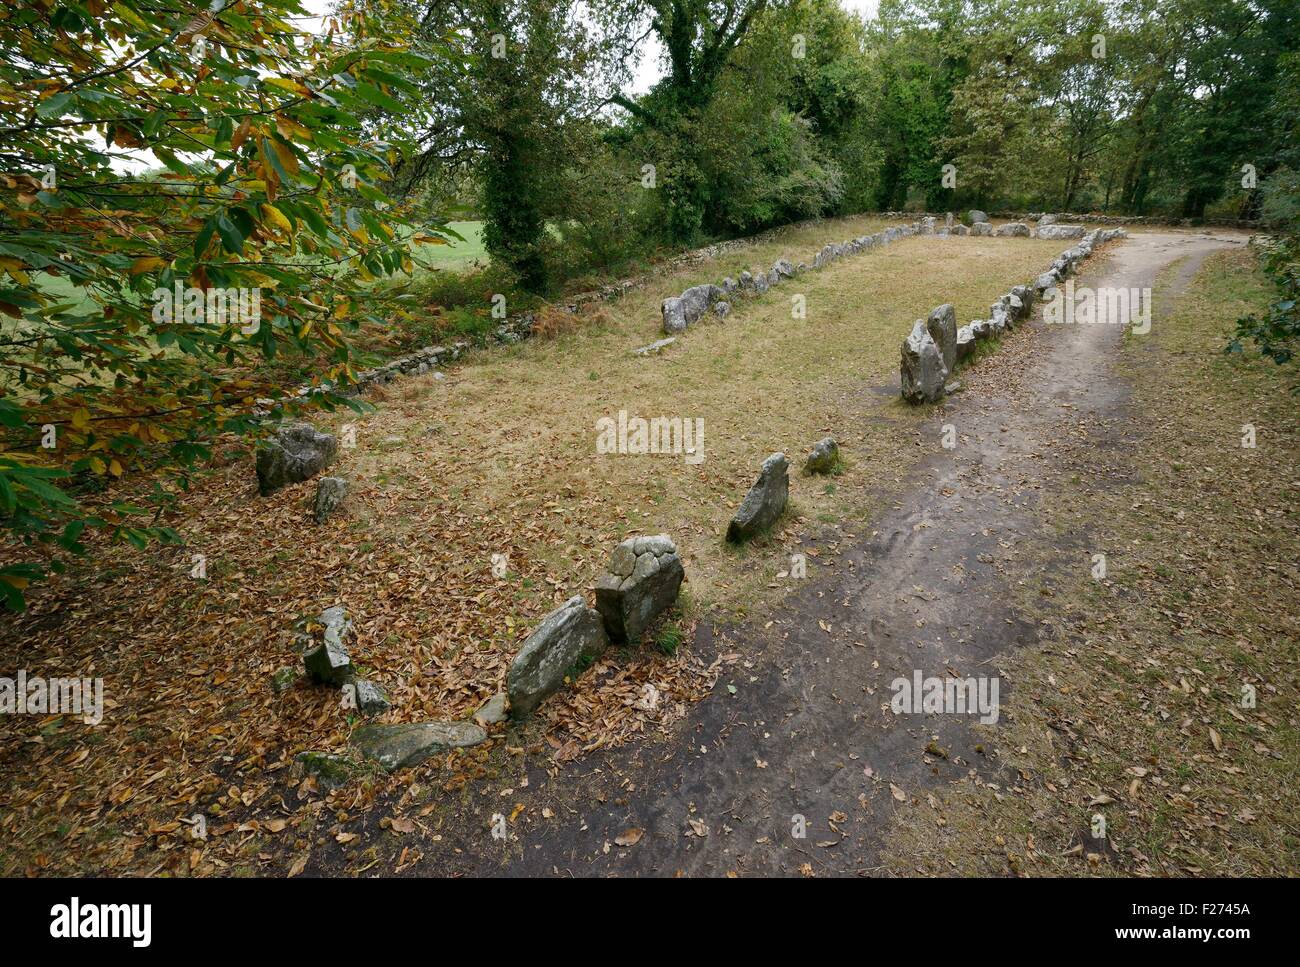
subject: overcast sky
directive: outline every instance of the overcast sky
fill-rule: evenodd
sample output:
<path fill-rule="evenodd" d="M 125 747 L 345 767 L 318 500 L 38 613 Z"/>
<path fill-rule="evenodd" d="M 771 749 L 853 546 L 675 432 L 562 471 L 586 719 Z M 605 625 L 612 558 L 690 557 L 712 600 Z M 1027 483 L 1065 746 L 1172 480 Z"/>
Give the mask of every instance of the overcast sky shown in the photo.
<path fill-rule="evenodd" d="M 633 83 L 633 92 L 639 94 L 648 90 L 662 75 L 660 57 L 662 50 L 657 38 L 651 35 L 642 46 L 641 57 Z M 874 18 L 878 10 L 880 0 L 840 0 L 841 7 L 863 13 L 869 18 Z M 304 8 L 321 16 L 329 10 L 332 0 L 303 0 Z M 308 24 L 302 23 L 303 29 L 311 29 Z"/>

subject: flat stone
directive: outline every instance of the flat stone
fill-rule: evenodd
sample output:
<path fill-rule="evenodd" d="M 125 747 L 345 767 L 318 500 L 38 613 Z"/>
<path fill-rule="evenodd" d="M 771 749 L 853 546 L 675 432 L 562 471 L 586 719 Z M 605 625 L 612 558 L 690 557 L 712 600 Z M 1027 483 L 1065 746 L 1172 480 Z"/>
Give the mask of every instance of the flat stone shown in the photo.
<path fill-rule="evenodd" d="M 979 221 L 972 224 L 970 231 L 972 236 L 991 236 L 994 230 L 992 224 L 986 221 Z"/>
<path fill-rule="evenodd" d="M 673 344 L 677 341 L 676 337 L 668 337 L 639 348 L 633 350 L 633 355 L 642 356 L 656 355 L 666 347 Z M 721 305 L 726 303 L 718 303 Z"/>
<path fill-rule="evenodd" d="M 999 237 L 1030 237 L 1031 233 L 1029 226 L 1021 222 L 1014 222 L 1001 225 L 995 229 L 994 234 Z"/>
<path fill-rule="evenodd" d="M 1037 234 L 1040 239 L 1060 239 L 1081 238 L 1085 233 L 1084 227 L 1076 225 L 1052 224 L 1045 225 L 1040 222 Z"/>
<path fill-rule="evenodd" d="M 729 525 L 726 537 L 728 541 L 735 543 L 746 541 L 772 526 L 785 511 L 788 500 L 789 481 L 788 474 L 788 462 L 784 454 L 779 452 L 770 455 L 763 463 L 757 480 L 747 493 L 735 515 Z"/>
<path fill-rule="evenodd" d="M 316 778 L 318 785 L 327 790 L 333 790 L 347 783 L 358 771 L 356 763 L 345 757 L 336 754 L 317 752 L 303 752 L 296 757 L 296 761 L 305 773 Z"/>
<path fill-rule="evenodd" d="M 487 740 L 486 732 L 479 726 L 469 722 L 434 721 L 414 724 L 371 724 L 360 727 L 353 732 L 350 742 L 366 758 L 375 762 L 386 771 L 391 772 L 416 765 L 434 755 L 454 749 L 471 747 Z"/>

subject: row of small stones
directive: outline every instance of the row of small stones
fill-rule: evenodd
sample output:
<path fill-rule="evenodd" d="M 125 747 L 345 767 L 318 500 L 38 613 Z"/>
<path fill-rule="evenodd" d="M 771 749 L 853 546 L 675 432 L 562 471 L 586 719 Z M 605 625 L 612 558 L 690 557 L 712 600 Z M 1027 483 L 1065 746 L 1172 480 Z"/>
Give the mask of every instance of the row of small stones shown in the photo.
<path fill-rule="evenodd" d="M 1246 219 L 1214 218 L 1195 220 L 1188 218 L 1172 218 L 1165 216 L 1132 216 L 1083 213 L 1061 213 L 997 211 L 989 213 L 990 217 L 1015 221 L 1039 221 L 1046 215 L 1051 215 L 1059 222 L 1099 224 L 1106 225 L 1159 225 L 1183 227 L 1195 227 L 1204 226 L 1228 228 L 1258 228 L 1258 221 Z M 945 213 L 891 212 L 881 212 L 879 217 L 913 219 L 927 216 L 943 218 Z"/>
<path fill-rule="evenodd" d="M 1091 255 L 1096 246 L 1117 238 L 1127 237 L 1127 231 L 1121 228 L 1106 230 L 1095 230 L 1084 237 L 1079 243 L 1063 252 L 1046 271 L 1038 276 L 1032 284 L 1015 286 L 1007 293 L 995 300 L 990 307 L 990 319 L 976 320 L 958 330 L 957 343 L 959 347 L 969 340 L 981 341 L 991 336 L 999 335 L 1016 321 L 1027 316 L 1034 300 L 1072 274 L 1082 260 Z M 932 319 L 943 307 L 938 307 L 929 314 Z M 967 340 L 962 337 L 962 330 L 968 331 Z M 959 352 L 958 361 L 964 357 Z"/>
<path fill-rule="evenodd" d="M 739 293 L 760 295 L 784 279 L 801 274 L 810 268 L 819 269 L 843 257 L 856 254 L 903 237 L 915 235 L 968 235 L 972 234 L 1027 237 L 1031 235 L 1029 227 L 1022 222 L 994 227 L 987 222 L 976 222 L 974 230 L 955 220 L 953 212 L 940 216 L 926 215 L 919 220 L 886 229 L 872 235 L 864 235 L 843 243 L 829 243 L 815 255 L 811 266 L 802 262 L 795 264 L 784 258 L 778 259 L 769 271 L 741 272 L 738 279 L 724 278 L 719 286 L 706 284 L 690 287 L 677 297 L 663 300 L 664 332 L 672 334 L 682 330 L 671 321 L 683 301 L 690 301 L 691 290 L 708 290 L 707 296 L 702 297 L 719 317 L 725 317 L 731 311 L 731 303 L 722 297 Z M 647 355 L 656 352 L 674 340 L 668 338 L 634 350 L 634 354 Z M 885 213 L 885 217 L 895 217 L 898 213 Z M 938 223 L 940 217 L 944 217 L 944 225 Z M 688 318 L 686 323 L 697 321 Z"/>

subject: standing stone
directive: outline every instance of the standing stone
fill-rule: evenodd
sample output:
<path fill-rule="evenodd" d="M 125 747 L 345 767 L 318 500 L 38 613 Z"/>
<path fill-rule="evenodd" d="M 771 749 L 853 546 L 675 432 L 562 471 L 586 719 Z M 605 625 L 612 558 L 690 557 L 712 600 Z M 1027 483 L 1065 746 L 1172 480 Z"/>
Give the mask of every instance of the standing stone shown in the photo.
<path fill-rule="evenodd" d="M 957 330 L 956 342 L 956 357 L 959 362 L 963 362 L 970 356 L 974 349 L 975 345 L 975 336 L 971 326 L 967 325 L 962 327 Z"/>
<path fill-rule="evenodd" d="M 507 689 L 512 717 L 523 718 L 529 716 L 545 698 L 560 688 L 566 676 L 580 660 L 597 658 L 607 648 L 608 641 L 601 616 L 596 610 L 588 607 L 581 596 L 575 596 L 547 616 L 525 641 L 510 667 L 507 678 Z"/>
<path fill-rule="evenodd" d="M 339 477 L 322 477 L 318 482 L 313 505 L 313 515 L 316 523 L 323 523 L 335 512 L 346 496 L 348 489 L 348 483 L 346 479 Z"/>
<path fill-rule="evenodd" d="M 952 304 L 944 304 L 933 309 L 927 320 L 927 330 L 938 346 L 946 369 L 951 373 L 956 364 L 956 341 L 957 327 L 955 309 Z"/>
<path fill-rule="evenodd" d="M 795 274 L 795 269 L 792 263 L 788 259 L 780 258 L 773 264 L 773 270 L 778 276 L 786 278 L 793 278 Z"/>
<path fill-rule="evenodd" d="M 332 463 L 337 453 L 337 440 L 333 435 L 319 431 L 307 424 L 297 423 L 280 426 L 274 436 L 263 442 L 256 452 L 256 471 L 261 495 L 266 496 L 287 485 L 309 479 Z"/>
<path fill-rule="evenodd" d="M 921 219 L 920 234 L 933 234 L 938 220 L 932 216 L 926 216 Z"/>
<path fill-rule="evenodd" d="M 833 437 L 826 437 L 814 445 L 805 462 L 804 471 L 809 474 L 831 474 L 839 463 L 839 448 Z"/>
<path fill-rule="evenodd" d="M 691 324 L 699 320 L 711 306 L 726 294 L 719 285 L 705 284 L 688 288 L 678 297 L 674 297 L 664 300 L 661 307 L 664 333 L 671 335 L 682 332 Z"/>
<path fill-rule="evenodd" d="M 993 233 L 993 226 L 988 221 L 982 221 L 971 224 L 971 236 L 991 236 Z"/>
<path fill-rule="evenodd" d="M 605 573 L 598 580 L 596 586 L 596 606 L 603 619 L 606 632 L 612 641 L 636 643 L 650 624 L 676 601 L 684 575 L 684 569 L 674 543 L 665 533 L 657 536 L 629 538 L 618 545 L 612 554 Z"/>
<path fill-rule="evenodd" d="M 726 537 L 729 542 L 738 543 L 746 541 L 773 525 L 785 510 L 788 500 L 789 481 L 788 472 L 788 461 L 783 453 L 778 452 L 771 455 L 763 462 L 758 479 L 748 492 L 729 525 Z"/>
<path fill-rule="evenodd" d="M 984 222 L 985 223 L 989 222 L 989 217 L 986 212 L 979 210 L 970 210 L 968 214 L 969 219 L 972 224 Z"/>
<path fill-rule="evenodd" d="M 1055 288 L 1060 280 L 1058 274 L 1053 271 L 1049 271 L 1038 276 L 1033 285 L 1034 292 L 1040 296 L 1046 291 L 1050 289 Z"/>
<path fill-rule="evenodd" d="M 303 658 L 305 670 L 314 681 L 331 685 L 341 685 L 352 676 L 353 671 L 349 651 L 349 642 L 352 632 L 352 622 L 347 619 L 345 609 L 340 605 L 325 609 L 317 619 L 324 627 L 321 642 L 305 652 Z"/>
<path fill-rule="evenodd" d="M 900 369 L 902 397 L 910 403 L 935 402 L 943 397 L 943 387 L 949 373 L 940 350 L 929 332 L 925 321 L 918 319 L 914 324 L 913 330 L 902 346 Z"/>
<path fill-rule="evenodd" d="M 377 715 L 391 708 L 391 700 L 383 688 L 372 682 L 362 679 L 356 679 L 353 684 L 357 709 L 367 716 Z"/>

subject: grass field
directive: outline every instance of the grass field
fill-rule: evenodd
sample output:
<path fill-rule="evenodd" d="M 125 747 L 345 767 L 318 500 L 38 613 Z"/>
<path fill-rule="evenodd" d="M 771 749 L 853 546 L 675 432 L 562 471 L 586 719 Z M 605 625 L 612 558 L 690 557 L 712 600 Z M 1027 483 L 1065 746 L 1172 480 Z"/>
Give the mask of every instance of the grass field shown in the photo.
<path fill-rule="evenodd" d="M 42 662 L 90 670 L 112 682 L 106 722 L 87 738 L 77 723 L 43 723 L 43 750 L 23 768 L 54 775 L 11 790 L 0 804 L 4 837 L 27 844 L 7 864 L 26 864 L 55 834 L 32 790 L 49 799 L 64 748 L 94 747 L 66 792 L 88 835 L 106 821 L 106 808 L 121 836 L 87 841 L 81 868 L 150 868 L 173 858 L 153 852 L 150 825 L 173 821 L 177 802 L 209 799 L 216 788 L 238 784 L 240 802 L 267 794 L 298 751 L 343 747 L 352 721 L 330 693 L 304 688 L 276 697 L 256 686 L 279 667 L 294 664 L 292 620 L 341 601 L 357 623 L 359 668 L 394 694 L 398 721 L 465 716 L 499 688 L 520 640 L 556 602 L 590 589 L 614 545 L 631 534 L 668 532 L 679 544 L 688 576 L 678 623 L 705 613 L 742 614 L 778 592 L 770 586 L 796 546 L 817 560 L 809 534 L 824 523 L 864 521 L 873 484 L 903 474 L 917 452 L 914 428 L 923 415 L 897 401 L 898 350 L 912 322 L 941 298 L 956 303 L 961 322 L 983 315 L 994 297 L 1035 275 L 1061 244 L 1019 239 L 913 238 L 836 263 L 738 304 L 727 320 L 700 322 L 657 358 L 634 357 L 629 350 L 660 337 L 659 301 L 683 288 L 787 257 L 807 261 L 822 244 L 874 231 L 884 223 L 859 217 L 792 229 L 753 247 L 656 277 L 647 286 L 576 321 L 571 331 L 474 356 L 441 379 L 415 377 L 389 386 L 378 410 L 357 421 L 357 449 L 345 451 L 333 471 L 353 481 L 347 512 L 321 528 L 307 522 L 311 482 L 259 499 L 246 448 L 231 444 L 172 521 L 189 546 L 143 554 L 95 546 L 91 561 L 30 594 L 30 609 L 11 629 Z M 638 416 L 700 418 L 705 425 L 704 461 L 692 465 L 680 456 L 598 455 L 595 421 L 622 411 Z M 737 553 L 723 542 L 726 524 L 766 455 L 778 449 L 792 457 L 792 512 L 771 536 Z M 580 736 L 587 722 L 612 722 L 627 709 L 623 695 L 593 674 L 543 708 L 536 729 Z M 629 674 L 654 677 L 667 700 L 686 701 L 657 650 L 633 649 L 609 653 Z M 801 477 L 796 470 L 811 444 L 830 433 L 840 441 L 848 467 L 831 481 Z M 195 552 L 208 561 L 205 581 L 188 576 Z M 507 555 L 508 577 L 492 577 L 492 554 Z M 806 298 L 807 319 L 791 318 L 795 295 Z M 161 768 L 168 768 L 168 782 L 140 787 Z M 256 763 L 243 757 L 255 736 Z"/>

